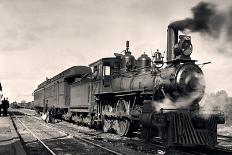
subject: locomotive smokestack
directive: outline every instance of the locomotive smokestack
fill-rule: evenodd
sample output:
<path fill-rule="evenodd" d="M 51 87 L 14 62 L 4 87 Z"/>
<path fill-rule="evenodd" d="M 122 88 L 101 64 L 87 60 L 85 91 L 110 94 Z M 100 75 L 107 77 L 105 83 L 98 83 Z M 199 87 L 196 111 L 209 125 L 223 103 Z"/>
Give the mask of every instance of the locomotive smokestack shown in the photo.
<path fill-rule="evenodd" d="M 174 46 L 178 41 L 178 30 L 173 28 L 169 26 L 167 32 L 167 53 L 166 57 L 167 61 L 172 61 L 174 58 Z"/>

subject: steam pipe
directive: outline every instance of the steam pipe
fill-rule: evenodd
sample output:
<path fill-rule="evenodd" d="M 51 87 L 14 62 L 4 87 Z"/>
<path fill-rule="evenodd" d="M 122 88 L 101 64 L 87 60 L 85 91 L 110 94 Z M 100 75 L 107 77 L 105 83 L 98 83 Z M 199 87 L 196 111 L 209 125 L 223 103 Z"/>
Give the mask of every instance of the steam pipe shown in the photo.
<path fill-rule="evenodd" d="M 167 30 L 167 54 L 166 56 L 167 62 L 174 60 L 175 55 L 174 52 L 174 47 L 176 43 L 177 45 L 178 41 L 178 30 L 173 28 L 169 26 Z"/>

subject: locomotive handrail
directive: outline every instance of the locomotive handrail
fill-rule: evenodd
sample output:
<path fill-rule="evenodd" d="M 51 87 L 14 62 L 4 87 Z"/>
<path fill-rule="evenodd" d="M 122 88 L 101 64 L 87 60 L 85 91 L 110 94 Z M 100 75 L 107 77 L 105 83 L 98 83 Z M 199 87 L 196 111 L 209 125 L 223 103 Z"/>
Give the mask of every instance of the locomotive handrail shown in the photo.
<path fill-rule="evenodd" d="M 136 95 L 136 93 L 128 93 L 130 94 L 126 94 L 114 95 L 117 97 L 130 96 Z"/>
<path fill-rule="evenodd" d="M 200 64 L 202 69 L 204 67 L 204 65 L 212 63 L 211 62 L 210 60 L 209 62 L 206 62 L 199 64 L 196 65 L 200 66 Z"/>
<path fill-rule="evenodd" d="M 181 111 L 189 111 L 189 109 L 185 108 L 177 108 L 179 109 L 175 108 L 161 108 L 160 111 L 169 111 L 167 110 L 174 111 L 176 110 Z"/>
<path fill-rule="evenodd" d="M 159 110 L 188 110 L 190 109 L 182 108 L 178 109 L 176 108 L 162 108 Z"/>
<path fill-rule="evenodd" d="M 151 66 L 147 66 L 143 67 L 136 68 L 133 70 L 137 70 L 135 71 L 142 69 L 151 68 Z"/>

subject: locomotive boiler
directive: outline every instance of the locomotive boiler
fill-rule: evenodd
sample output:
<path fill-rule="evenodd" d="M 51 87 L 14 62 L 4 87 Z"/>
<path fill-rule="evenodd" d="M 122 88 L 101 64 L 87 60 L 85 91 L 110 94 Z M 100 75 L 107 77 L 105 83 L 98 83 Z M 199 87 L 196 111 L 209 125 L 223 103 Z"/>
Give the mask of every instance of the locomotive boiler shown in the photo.
<path fill-rule="evenodd" d="M 115 57 L 103 58 L 87 66 L 75 66 L 40 84 L 34 92 L 34 103 L 38 103 L 37 107 L 43 108 L 51 114 L 52 118 L 61 116 L 67 120 L 72 120 L 80 124 L 87 124 L 97 127 L 101 126 L 104 132 L 115 130 L 118 135 L 124 136 L 133 131 L 140 129 L 144 139 L 149 140 L 159 137 L 167 146 L 179 145 L 183 146 L 194 146 L 198 145 L 207 146 L 212 146 L 216 144 L 217 138 L 217 124 L 224 123 L 224 118 L 219 115 L 213 114 L 202 114 L 199 110 L 199 102 L 204 95 L 205 85 L 203 73 L 201 69 L 191 57 L 192 50 L 191 37 L 184 35 L 179 35 L 177 30 L 169 27 L 167 33 L 167 50 L 166 61 L 164 62 L 162 54 L 158 51 L 154 53 L 152 59 L 144 53 L 136 60 L 129 49 L 129 41 L 126 42 L 126 48 L 123 55 L 115 52 Z"/>

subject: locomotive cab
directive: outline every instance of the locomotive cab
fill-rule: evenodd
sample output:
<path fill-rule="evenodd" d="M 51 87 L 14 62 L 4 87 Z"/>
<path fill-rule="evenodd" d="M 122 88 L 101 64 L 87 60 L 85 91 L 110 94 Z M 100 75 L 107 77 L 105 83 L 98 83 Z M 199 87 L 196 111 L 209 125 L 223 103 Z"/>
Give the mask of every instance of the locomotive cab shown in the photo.
<path fill-rule="evenodd" d="M 103 58 L 89 65 L 92 68 L 93 74 L 92 80 L 93 86 L 94 87 L 98 89 L 92 89 L 94 90 L 93 94 L 100 94 L 106 92 L 110 92 L 112 91 L 111 84 L 111 79 L 115 77 L 119 76 L 120 72 L 120 67 L 121 59 L 117 57 L 111 57 L 107 58 Z"/>

